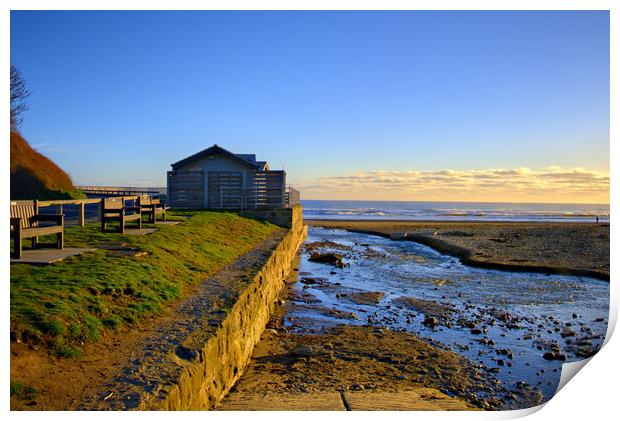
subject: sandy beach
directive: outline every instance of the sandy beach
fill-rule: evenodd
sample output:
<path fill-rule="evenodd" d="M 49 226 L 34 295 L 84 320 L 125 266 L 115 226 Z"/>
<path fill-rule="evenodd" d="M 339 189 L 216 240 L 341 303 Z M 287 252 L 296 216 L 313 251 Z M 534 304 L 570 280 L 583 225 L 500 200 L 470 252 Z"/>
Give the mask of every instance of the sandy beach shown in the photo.
<path fill-rule="evenodd" d="M 589 276 L 609 281 L 610 271 L 609 253 L 610 224 L 582 223 L 488 222 L 449 222 L 350 220 L 304 220 L 307 225 L 321 227 L 343 229 L 389 237 L 407 234 L 407 238 L 432 247 L 441 252 L 460 258 L 462 262 L 472 266 L 513 270 Z"/>

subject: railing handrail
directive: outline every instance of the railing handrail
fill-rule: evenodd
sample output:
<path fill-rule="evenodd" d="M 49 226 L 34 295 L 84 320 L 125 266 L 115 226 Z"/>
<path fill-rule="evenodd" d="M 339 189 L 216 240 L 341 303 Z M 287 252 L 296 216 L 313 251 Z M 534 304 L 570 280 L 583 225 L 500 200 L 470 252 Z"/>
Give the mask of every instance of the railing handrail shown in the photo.
<path fill-rule="evenodd" d="M 63 205 L 76 205 L 87 204 L 100 203 L 103 198 L 87 198 L 83 199 L 49 200 L 11 200 L 11 206 L 27 203 L 34 203 L 36 201 L 39 207 L 43 207 Z M 115 196 L 115 198 L 121 198 L 125 200 L 135 200 L 141 195 L 132 195 L 130 196 Z"/>
<path fill-rule="evenodd" d="M 221 209 L 240 209 L 279 208 L 277 207 L 287 208 L 300 203 L 300 194 L 298 190 L 289 185 L 284 187 L 284 192 L 278 187 L 269 188 L 252 186 L 254 187 L 220 187 L 219 197 Z M 275 194 L 267 194 L 272 192 Z"/>

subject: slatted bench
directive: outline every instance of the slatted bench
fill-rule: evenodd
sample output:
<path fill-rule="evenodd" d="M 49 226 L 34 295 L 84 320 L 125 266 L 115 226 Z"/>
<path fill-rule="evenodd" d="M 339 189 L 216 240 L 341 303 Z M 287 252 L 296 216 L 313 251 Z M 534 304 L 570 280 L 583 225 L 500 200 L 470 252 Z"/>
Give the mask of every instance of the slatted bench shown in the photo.
<path fill-rule="evenodd" d="M 38 237 L 40 236 L 56 234 L 56 242 L 55 247 L 62 250 L 64 246 L 64 214 L 40 214 L 36 200 L 31 204 L 22 204 L 15 202 L 11 202 L 10 213 L 11 237 L 14 241 L 14 251 L 11 258 L 17 259 L 21 259 L 22 255 L 22 238 L 32 238 L 32 249 L 38 248 Z M 50 224 L 39 224 L 42 222 L 47 222 Z"/>
<path fill-rule="evenodd" d="M 141 210 L 140 206 L 125 206 L 125 198 L 116 198 L 102 198 L 101 203 L 101 232 L 115 232 L 113 231 L 106 231 L 106 223 L 115 222 L 119 222 L 119 228 L 116 232 L 125 233 L 125 222 L 136 221 L 138 230 L 142 228 L 141 215 Z"/>
<path fill-rule="evenodd" d="M 156 215 L 162 215 L 163 221 L 166 221 L 166 210 L 170 208 L 164 206 L 160 201 L 160 199 L 153 198 L 152 196 L 145 195 L 138 197 L 138 205 L 141 209 L 141 213 L 144 214 L 149 215 L 149 222 L 154 224 L 156 221 Z"/>

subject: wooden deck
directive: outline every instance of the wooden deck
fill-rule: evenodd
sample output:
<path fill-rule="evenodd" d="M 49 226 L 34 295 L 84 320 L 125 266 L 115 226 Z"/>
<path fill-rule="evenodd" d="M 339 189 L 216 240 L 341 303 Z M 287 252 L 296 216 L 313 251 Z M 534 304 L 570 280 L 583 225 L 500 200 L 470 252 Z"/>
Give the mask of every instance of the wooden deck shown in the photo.
<path fill-rule="evenodd" d="M 11 258 L 10 262 L 20 264 L 47 265 L 57 262 L 69 257 L 80 255 L 86 252 L 96 250 L 92 248 L 68 248 L 66 247 L 61 250 L 50 248 L 31 250 L 22 250 L 22 259 L 15 259 Z"/>

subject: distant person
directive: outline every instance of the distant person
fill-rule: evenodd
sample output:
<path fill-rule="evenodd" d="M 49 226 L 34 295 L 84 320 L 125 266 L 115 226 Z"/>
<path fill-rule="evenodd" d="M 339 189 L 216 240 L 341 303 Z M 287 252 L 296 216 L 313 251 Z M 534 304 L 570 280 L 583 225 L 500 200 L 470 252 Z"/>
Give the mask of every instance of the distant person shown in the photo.
<path fill-rule="evenodd" d="M 596 221 L 597 225 L 599 222 L 599 218 L 600 217 L 596 216 Z"/>

